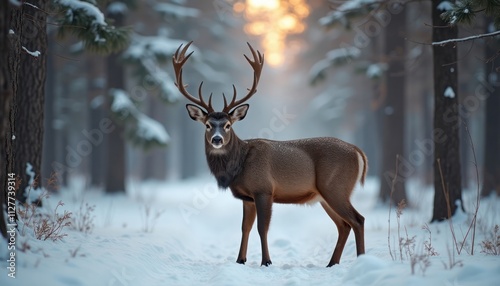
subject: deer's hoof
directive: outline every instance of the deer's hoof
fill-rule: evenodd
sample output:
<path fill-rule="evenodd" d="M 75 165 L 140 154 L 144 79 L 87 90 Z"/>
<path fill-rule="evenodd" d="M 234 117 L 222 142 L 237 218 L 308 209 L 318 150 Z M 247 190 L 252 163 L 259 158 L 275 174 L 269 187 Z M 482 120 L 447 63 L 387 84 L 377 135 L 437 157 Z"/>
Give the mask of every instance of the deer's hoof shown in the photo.
<path fill-rule="evenodd" d="M 337 263 L 339 262 L 333 263 L 335 262 L 330 262 L 326 267 L 328 268 L 333 266 L 340 263 Z"/>
<path fill-rule="evenodd" d="M 237 262 L 239 264 L 243 264 L 244 265 L 246 261 L 246 257 L 245 259 L 237 259 L 236 263 Z"/>
<path fill-rule="evenodd" d="M 267 261 L 262 261 L 261 266 L 266 266 L 267 267 L 271 265 L 273 263 L 269 260 Z"/>

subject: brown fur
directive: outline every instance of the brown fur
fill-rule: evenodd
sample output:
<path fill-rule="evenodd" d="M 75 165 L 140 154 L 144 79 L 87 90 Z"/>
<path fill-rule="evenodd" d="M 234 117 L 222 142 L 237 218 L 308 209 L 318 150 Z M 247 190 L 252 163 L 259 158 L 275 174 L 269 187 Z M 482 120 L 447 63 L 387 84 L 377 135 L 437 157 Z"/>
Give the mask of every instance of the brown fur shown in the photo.
<path fill-rule="evenodd" d="M 220 188 L 229 187 L 235 197 L 243 200 L 242 238 L 237 262 L 245 264 L 249 234 L 256 218 L 258 231 L 261 241 L 262 258 L 261 265 L 269 266 L 271 261 L 268 249 L 267 234 L 270 224 L 273 202 L 300 204 L 319 201 L 337 227 L 339 235 L 329 266 L 339 263 L 341 255 L 351 229 L 354 231 L 358 256 L 365 253 L 364 237 L 364 217 L 357 212 L 350 202 L 350 196 L 358 180 L 363 184 L 365 180 L 367 169 L 367 160 L 365 155 L 358 147 L 335 138 L 323 137 L 289 141 L 275 141 L 260 139 L 240 140 L 233 131 L 232 124 L 245 118 L 249 105 L 243 103 L 256 93 L 264 61 L 264 55 L 254 49 L 248 43 L 253 59 L 244 56 L 254 71 L 253 83 L 247 94 L 242 99 L 236 100 L 236 88 L 233 84 L 233 96 L 229 104 L 224 95 L 224 107 L 222 112 L 215 112 L 212 106 L 210 95 L 208 103 L 203 100 L 201 83 L 198 90 L 199 94 L 197 98 L 188 93 L 182 79 L 182 67 L 193 52 L 186 54 L 191 42 L 183 48 L 179 47 L 173 57 L 173 65 L 176 76 L 176 85 L 180 92 L 195 105 L 189 104 L 186 107 L 191 118 L 206 125 L 205 148 L 208 165 Z"/>
<path fill-rule="evenodd" d="M 339 263 L 342 251 L 351 228 L 354 228 L 358 255 L 364 254 L 363 229 L 364 219 L 351 205 L 349 199 L 358 178 L 362 185 L 365 181 L 367 166 L 366 155 L 357 147 L 338 139 L 325 137 L 286 141 L 275 141 L 262 139 L 240 140 L 232 130 L 227 135 L 230 142 L 220 149 L 215 150 L 207 139 L 206 144 L 207 162 L 212 173 L 216 177 L 219 187 L 224 188 L 229 187 L 233 195 L 245 202 L 242 241 L 237 262 L 242 263 L 246 262 L 246 248 L 248 237 L 248 233 L 255 219 L 254 209 L 258 220 L 260 215 L 263 226 L 259 228 L 263 245 L 263 253 L 262 266 L 271 264 L 265 239 L 270 220 L 272 203 L 302 204 L 319 201 L 336 224 L 339 232 L 339 239 L 329 266 Z M 363 165 L 361 172 L 359 167 L 358 154 L 360 155 Z M 253 208 L 252 213 L 247 213 Z"/>

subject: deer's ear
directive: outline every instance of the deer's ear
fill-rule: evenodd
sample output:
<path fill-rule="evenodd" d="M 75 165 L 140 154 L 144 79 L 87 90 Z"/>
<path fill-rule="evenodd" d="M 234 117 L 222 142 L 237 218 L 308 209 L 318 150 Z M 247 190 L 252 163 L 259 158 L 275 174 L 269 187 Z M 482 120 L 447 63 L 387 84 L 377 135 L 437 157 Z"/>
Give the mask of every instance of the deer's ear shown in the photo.
<path fill-rule="evenodd" d="M 249 108 L 249 104 L 244 104 L 235 108 L 229 115 L 230 116 L 232 121 L 235 122 L 244 119 L 246 115 Z"/>
<path fill-rule="evenodd" d="M 187 110 L 189 115 L 193 120 L 198 121 L 204 123 L 207 115 L 208 114 L 199 107 L 195 105 L 189 104 L 187 104 L 186 107 Z"/>

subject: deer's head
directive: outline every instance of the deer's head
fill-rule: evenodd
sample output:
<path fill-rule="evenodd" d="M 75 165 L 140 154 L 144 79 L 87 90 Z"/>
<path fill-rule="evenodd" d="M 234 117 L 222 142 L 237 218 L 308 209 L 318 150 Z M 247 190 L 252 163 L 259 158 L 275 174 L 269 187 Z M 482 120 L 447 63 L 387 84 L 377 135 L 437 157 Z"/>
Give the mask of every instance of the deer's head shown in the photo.
<path fill-rule="evenodd" d="M 200 83 L 198 90 L 199 95 L 197 99 L 186 90 L 187 85 L 183 85 L 182 74 L 182 70 L 183 66 L 193 52 L 186 55 L 187 50 L 192 43 L 192 40 L 183 48 L 179 47 L 173 57 L 173 63 L 176 79 L 175 83 L 180 92 L 190 101 L 195 104 L 187 104 L 186 107 L 189 115 L 193 120 L 198 121 L 205 125 L 206 129 L 205 136 L 206 141 L 217 151 L 229 143 L 233 134 L 232 125 L 237 121 L 244 119 L 248 111 L 249 105 L 243 103 L 256 93 L 258 84 L 264 61 L 264 57 L 259 51 L 255 51 L 247 42 L 253 57 L 253 61 L 244 55 L 246 59 L 252 67 L 254 71 L 253 83 L 246 96 L 239 100 L 236 100 L 237 91 L 233 84 L 233 95 L 232 100 L 228 103 L 223 93 L 224 103 L 224 107 L 222 111 L 216 112 L 212 106 L 212 95 L 211 93 L 207 104 L 204 100 L 202 94 L 202 88 L 203 82 Z"/>

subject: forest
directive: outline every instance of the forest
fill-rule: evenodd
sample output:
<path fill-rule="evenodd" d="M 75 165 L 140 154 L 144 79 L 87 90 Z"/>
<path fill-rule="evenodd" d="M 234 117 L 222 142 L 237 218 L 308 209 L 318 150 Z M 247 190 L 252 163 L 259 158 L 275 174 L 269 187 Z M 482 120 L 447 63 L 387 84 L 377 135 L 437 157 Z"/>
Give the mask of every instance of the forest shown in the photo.
<path fill-rule="evenodd" d="M 500 131 L 500 15 L 500 3 L 495 0 L 342 0 L 209 0 L 0 0 L 0 185 L 0 259 L 1 285 L 31 285 L 40 279 L 48 285 L 294 285 L 387 285 L 412 283 L 438 285 L 495 285 L 500 278 Z M 256 171 L 234 168 L 232 161 L 221 164 L 231 178 L 220 177 L 211 165 L 210 150 L 236 141 L 246 142 L 234 153 L 240 157 L 254 141 L 276 147 L 277 153 L 252 153 L 243 159 L 242 167 L 260 162 Z M 333 137 L 349 143 L 335 150 L 327 165 L 320 165 L 326 155 L 302 157 L 306 147 L 286 156 L 288 140 Z M 357 151 L 361 183 L 344 195 L 341 190 L 351 171 L 343 152 L 354 144 Z M 283 200 L 280 191 L 289 199 L 294 188 L 307 185 L 308 159 L 319 167 L 313 170 L 315 182 L 307 191 L 318 197 L 320 205 L 303 197 Z M 331 165 L 332 201 L 345 202 L 334 207 L 320 191 L 320 174 L 328 172 Z M 275 204 L 268 211 L 261 211 L 261 192 L 269 176 Z M 353 222 L 342 213 L 346 204 L 362 215 Z M 331 154 L 318 145 L 311 146 L 313 154 Z M 241 173 L 261 175 L 244 184 Z M 293 204 L 307 202 L 311 208 L 279 203 L 287 201 Z M 261 187 L 248 195 L 249 184 Z M 273 265 L 266 253 L 268 239 Z M 213 116 L 222 109 L 225 115 Z"/>

